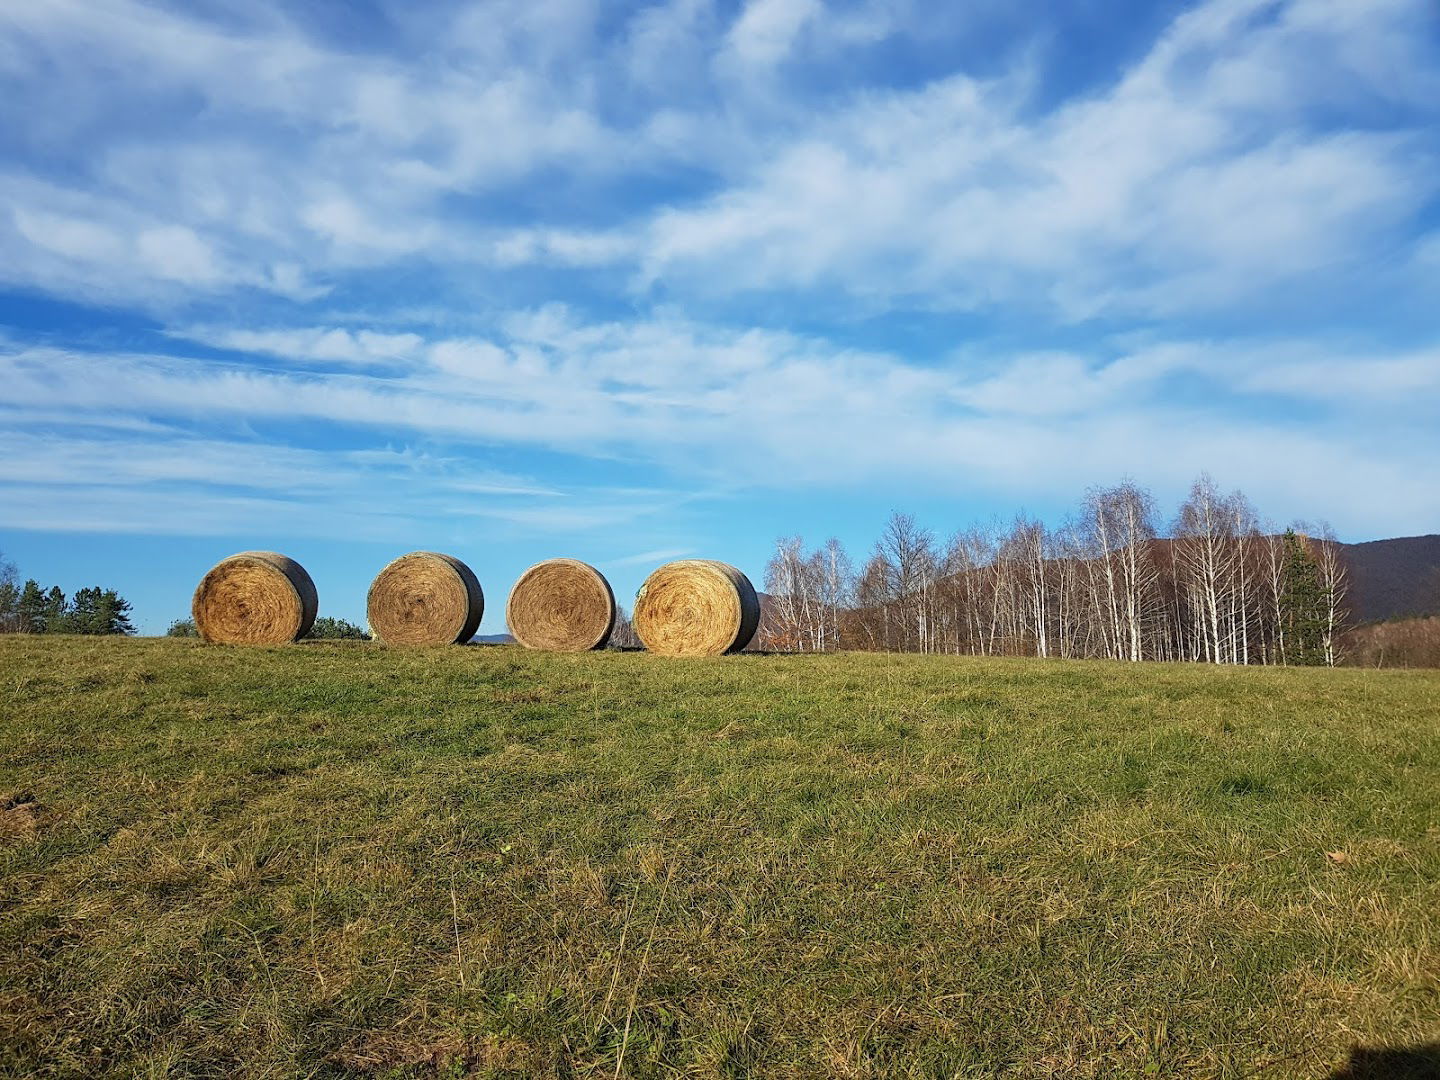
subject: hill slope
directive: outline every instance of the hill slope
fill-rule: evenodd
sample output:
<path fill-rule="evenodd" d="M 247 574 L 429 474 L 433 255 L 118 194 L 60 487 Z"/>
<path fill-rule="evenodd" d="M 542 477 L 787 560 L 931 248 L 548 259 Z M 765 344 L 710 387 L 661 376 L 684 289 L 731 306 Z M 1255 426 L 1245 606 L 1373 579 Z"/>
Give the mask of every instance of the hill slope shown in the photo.
<path fill-rule="evenodd" d="M 1440 997 L 1440 837 L 1433 820 L 1440 775 L 1440 674 L 960 659 L 896 655 L 742 656 L 683 663 L 641 653 L 541 654 L 515 647 L 392 651 L 367 642 L 241 650 L 182 641 L 9 637 L 0 647 L 0 1074 L 259 1076 L 1171 1076 L 1328 1075 L 1361 1047 L 1405 1046 L 1434 1038 Z"/>
<path fill-rule="evenodd" d="M 1352 610 L 1358 622 L 1372 622 L 1396 617 L 1440 614 L 1440 535 L 1423 535 L 1341 545 L 1350 574 L 1352 590 Z"/>

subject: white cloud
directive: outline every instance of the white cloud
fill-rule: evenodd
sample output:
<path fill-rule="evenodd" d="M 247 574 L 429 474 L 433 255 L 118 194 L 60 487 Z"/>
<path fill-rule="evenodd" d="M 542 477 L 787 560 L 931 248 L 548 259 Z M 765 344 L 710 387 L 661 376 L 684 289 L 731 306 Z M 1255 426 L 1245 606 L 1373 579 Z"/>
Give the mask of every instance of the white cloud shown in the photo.
<path fill-rule="evenodd" d="M 1306 111 L 1326 106 L 1332 90 L 1311 71 L 1316 43 L 1340 51 L 1355 37 L 1385 38 L 1414 14 L 1414 4 L 1380 4 L 1363 26 L 1333 7 L 1329 18 L 1257 2 L 1208 4 L 1181 19 L 1137 67 L 1106 91 L 1037 116 L 1013 79 L 982 82 L 960 75 L 908 92 L 877 94 L 821 119 L 743 181 L 697 205 L 663 210 L 648 229 L 644 280 L 684 284 L 699 291 L 825 288 L 901 304 L 918 295 L 941 307 L 1052 307 L 1073 318 L 1108 312 L 1163 314 L 1245 306 L 1272 286 L 1382 255 L 1394 230 L 1409 222 L 1440 187 L 1435 173 L 1415 167 L 1434 135 L 1421 127 L 1321 128 L 1307 122 Z M 1345 75 L 1367 91 L 1387 95 L 1394 80 L 1372 65 L 1356 64 Z"/>
<path fill-rule="evenodd" d="M 1417 447 L 1440 453 L 1431 422 L 1440 402 L 1435 349 L 1387 358 L 1309 340 L 1259 345 L 1230 341 L 1152 344 L 1121 351 L 999 354 L 974 347 L 944 363 L 923 367 L 890 354 L 843 349 L 819 338 L 698 324 L 673 315 L 635 322 L 589 323 L 553 306 L 514 313 L 493 340 L 374 335 L 375 340 L 403 339 L 406 363 L 372 367 L 364 331 L 207 330 L 208 341 L 248 341 L 305 358 L 337 354 L 350 370 L 318 375 L 177 357 L 82 353 L 11 345 L 0 352 L 0 405 L 71 419 L 132 414 L 235 437 L 251 428 L 335 426 L 452 445 L 459 459 L 485 458 L 491 449 L 530 450 L 634 464 L 700 491 L 728 489 L 849 490 L 874 488 L 1056 497 L 1128 473 L 1168 490 L 1181 488 L 1200 469 L 1242 477 L 1246 488 L 1301 516 L 1325 513 L 1340 523 L 1374 511 L 1379 492 L 1395 529 L 1412 528 L 1440 507 L 1440 493 L 1409 480 Z M 534 527 L 612 518 L 610 509 L 578 505 L 510 507 L 506 520 Z M 459 477 L 445 489 L 453 493 L 543 493 L 554 484 Z M 197 484 L 213 459 L 195 452 L 183 467 Z M 256 470 L 279 490 L 289 489 L 281 474 Z"/>
<path fill-rule="evenodd" d="M 605 266 L 625 259 L 637 249 L 635 239 L 620 233 L 600 233 L 569 229 L 519 229 L 502 234 L 493 244 L 493 257 L 497 264 L 504 266 L 527 264 L 551 264 L 573 267 Z"/>
<path fill-rule="evenodd" d="M 513 359 L 508 352 L 487 341 L 479 340 L 448 340 L 435 343 L 428 350 L 429 361 L 442 372 L 476 382 L 505 378 L 510 368 Z M 543 372 L 533 371 L 537 376 Z"/>
<path fill-rule="evenodd" d="M 521 181 L 535 168 L 569 163 L 584 170 L 628 151 L 587 109 L 515 55 L 477 66 L 473 53 L 455 54 L 451 63 L 407 65 L 392 57 L 344 52 L 315 43 L 262 5 L 228 26 L 132 0 L 104 0 L 83 4 L 60 2 L 7 9 L 0 17 L 0 45 L 43 57 L 67 73 L 59 88 L 41 69 L 16 64 L 11 95 L 0 95 L 0 120 L 25 143 L 43 144 L 65 182 L 39 172 L 13 174 L 0 190 L 26 221 L 65 216 L 69 233 L 45 236 L 24 228 L 8 248 L 10 281 L 149 304 L 244 285 L 303 300 L 318 295 L 310 277 L 416 255 L 451 263 L 485 261 L 487 224 L 439 212 L 437 201 Z M 477 11 L 465 16 L 475 27 L 437 26 L 437 39 L 496 37 L 503 24 Z M 539 19 L 531 3 L 494 16 L 532 24 L 541 35 L 567 23 L 552 3 L 553 19 Z M 55 266 L 56 247 L 67 261 Z"/>
<path fill-rule="evenodd" d="M 725 47 L 742 67 L 749 69 L 770 67 L 785 59 L 800 32 L 813 20 L 823 17 L 824 11 L 819 0 L 749 0 L 728 34 Z"/>
<path fill-rule="evenodd" d="M 686 548 L 665 548 L 643 552 L 606 561 L 603 565 L 610 567 L 636 566 L 662 563 L 694 554 L 694 549 Z"/>
<path fill-rule="evenodd" d="M 702 82 L 709 59 L 709 46 L 718 20 L 712 0 L 669 0 L 639 9 L 631 20 L 625 34 L 624 53 L 625 68 L 632 82 L 643 89 L 675 97 Z"/>
<path fill-rule="evenodd" d="M 125 247 L 123 239 L 113 230 L 94 223 L 44 211 L 30 211 L 17 207 L 13 212 L 16 227 L 23 238 L 38 247 L 69 259 L 114 263 L 121 257 Z"/>
<path fill-rule="evenodd" d="M 166 222 L 163 207 L 150 209 L 110 194 L 54 183 L 14 171 L 0 171 L 0 198 L 9 202 L 12 212 L 0 215 L 0 249 L 8 256 L 0 261 L 0 283 L 45 289 L 68 300 L 172 305 L 205 295 L 242 288 L 259 289 L 300 300 L 314 299 L 328 291 L 310 280 L 306 271 L 294 262 L 252 262 L 243 249 L 227 250 L 234 237 L 217 238 L 214 232 Z"/>
<path fill-rule="evenodd" d="M 7 527 L 65 531 L 183 535 L 248 534 L 257 531 L 330 538 L 398 540 L 432 528 L 435 521 L 482 520 L 527 536 L 633 520 L 672 503 L 672 497 L 660 491 L 611 492 L 600 490 L 568 494 L 471 463 L 463 458 L 392 448 L 346 451 L 305 448 L 246 438 L 193 436 L 176 429 L 99 435 L 70 427 L 61 435 L 22 426 L 0 433 L 0 497 L 7 507 Z"/>
<path fill-rule="evenodd" d="M 425 341 L 418 335 L 406 332 L 400 334 L 330 327 L 313 327 L 277 330 L 264 330 L 211 326 L 197 326 L 170 331 L 170 336 L 228 350 L 273 356 L 300 361 L 364 367 L 412 361 L 420 354 Z"/>
<path fill-rule="evenodd" d="M 958 71 L 908 90 L 856 83 L 810 98 L 803 85 L 756 76 L 789 64 L 862 70 L 846 58 L 895 33 L 921 38 L 937 16 L 902 0 L 751 0 L 730 17 L 708 0 L 652 4 L 618 20 L 591 0 L 533 0 L 406 11 L 389 50 L 354 51 L 304 32 L 279 8 L 259 3 L 222 26 L 190 10 L 122 0 L 13 5 L 0 16 L 1 121 L 58 168 L 0 175 L 0 193 L 15 211 L 3 280 L 74 295 L 166 305 L 240 287 L 311 301 L 343 275 L 422 265 L 463 281 L 474 267 L 558 266 L 629 269 L 614 281 L 708 300 L 774 288 L 925 310 L 1048 309 L 1070 319 L 1102 314 L 1165 316 L 1257 305 L 1275 288 L 1357 272 L 1381 257 L 1437 191 L 1435 123 L 1440 76 L 1424 32 L 1433 18 L 1423 0 L 1379 0 L 1360 6 L 1333 0 L 1210 0 L 1181 15 L 1128 72 L 1084 96 L 1041 106 L 1029 60 L 982 80 Z M 67 72 L 57 88 L 45 64 Z"/>
<path fill-rule="evenodd" d="M 201 287 L 212 286 L 223 277 L 210 246 L 191 230 L 181 226 L 163 226 L 142 231 L 137 238 L 138 253 L 142 261 L 156 277 Z"/>

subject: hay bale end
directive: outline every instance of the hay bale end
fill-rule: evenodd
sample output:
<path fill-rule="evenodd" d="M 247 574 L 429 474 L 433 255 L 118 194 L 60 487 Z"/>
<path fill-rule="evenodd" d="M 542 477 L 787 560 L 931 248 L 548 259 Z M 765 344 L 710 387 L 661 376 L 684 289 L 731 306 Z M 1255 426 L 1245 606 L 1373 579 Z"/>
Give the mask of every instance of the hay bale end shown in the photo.
<path fill-rule="evenodd" d="M 575 559 L 558 558 L 541 561 L 525 571 L 512 589 L 507 602 L 506 619 L 511 633 L 519 643 L 529 648 L 555 651 L 578 652 L 602 648 L 607 642 L 615 623 L 616 607 L 612 590 L 606 578 L 594 567 Z"/>
<path fill-rule="evenodd" d="M 280 553 L 250 550 L 227 557 L 210 569 L 196 588 L 192 601 L 192 615 L 198 633 L 207 643 L 273 645 L 294 642 L 310 630 L 318 612 L 318 597 L 312 578 L 299 563 Z"/>
<path fill-rule="evenodd" d="M 751 640 L 759 624 L 760 608 L 756 592 L 746 575 L 731 565 L 713 560 L 681 560 L 661 566 L 646 579 L 636 596 L 633 621 L 636 633 L 649 651 L 668 656 L 710 656 L 742 650 Z"/>
<path fill-rule="evenodd" d="M 483 616 L 484 598 L 480 583 L 468 566 L 452 556 L 420 550 L 400 557 L 383 567 L 372 583 L 367 594 L 367 617 L 374 637 L 388 645 L 444 645 L 468 642 L 474 635 Z"/>

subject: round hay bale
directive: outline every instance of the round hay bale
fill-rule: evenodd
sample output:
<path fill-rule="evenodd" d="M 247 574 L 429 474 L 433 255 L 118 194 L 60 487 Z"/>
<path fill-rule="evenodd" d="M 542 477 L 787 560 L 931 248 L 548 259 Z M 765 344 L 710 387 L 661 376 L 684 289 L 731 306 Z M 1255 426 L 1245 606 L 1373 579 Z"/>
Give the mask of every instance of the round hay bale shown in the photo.
<path fill-rule="evenodd" d="M 681 560 L 661 566 L 646 579 L 636 596 L 633 620 L 635 631 L 649 651 L 668 656 L 707 656 L 740 651 L 751 641 L 761 616 L 758 598 L 749 579 L 738 569 L 722 562 L 707 560 Z"/>
<path fill-rule="evenodd" d="M 306 634 L 315 622 L 318 606 L 317 592 L 310 576 L 298 562 L 275 552 L 249 551 L 227 557 L 215 565 L 198 584 L 192 600 L 192 616 L 199 635 L 209 643 L 271 645 L 294 642 Z"/>
<path fill-rule="evenodd" d="M 465 563 L 448 555 L 422 551 L 401 556 L 384 567 L 370 585 L 367 600 L 368 620 L 373 634 L 384 643 L 392 645 L 445 645 L 465 642 L 474 636 L 483 615 L 484 597 L 479 581 Z"/>
<path fill-rule="evenodd" d="M 597 569 L 581 561 L 558 557 L 538 563 L 524 572 L 510 592 L 507 604 L 506 620 L 512 635 L 527 648 L 575 652 L 602 648 L 608 640 L 615 622 L 616 606 L 610 584 Z"/>

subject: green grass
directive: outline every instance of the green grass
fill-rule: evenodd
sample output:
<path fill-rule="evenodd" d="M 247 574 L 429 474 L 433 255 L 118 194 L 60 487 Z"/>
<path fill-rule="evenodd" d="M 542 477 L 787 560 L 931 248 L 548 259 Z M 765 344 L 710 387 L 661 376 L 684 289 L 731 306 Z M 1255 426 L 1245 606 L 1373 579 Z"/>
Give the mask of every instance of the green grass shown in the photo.
<path fill-rule="evenodd" d="M 854 655 L 671 661 L 639 653 L 547 656 L 510 647 L 403 651 L 350 642 L 242 651 L 182 641 L 0 638 L 0 1074 L 16 1075 L 949 1077 L 1012 1076 L 1326 1076 L 1356 1047 L 1408 1047 L 1440 1036 L 1440 673 L 1248 669 Z"/>

